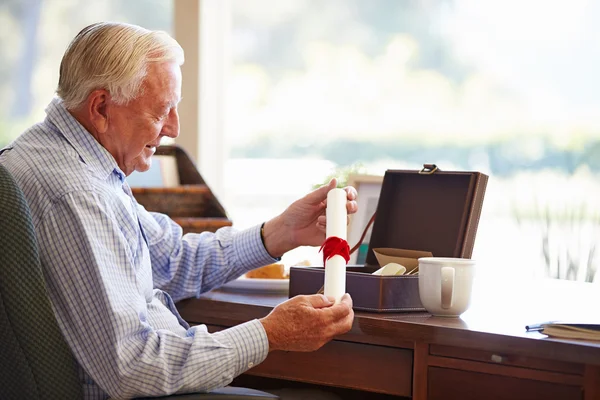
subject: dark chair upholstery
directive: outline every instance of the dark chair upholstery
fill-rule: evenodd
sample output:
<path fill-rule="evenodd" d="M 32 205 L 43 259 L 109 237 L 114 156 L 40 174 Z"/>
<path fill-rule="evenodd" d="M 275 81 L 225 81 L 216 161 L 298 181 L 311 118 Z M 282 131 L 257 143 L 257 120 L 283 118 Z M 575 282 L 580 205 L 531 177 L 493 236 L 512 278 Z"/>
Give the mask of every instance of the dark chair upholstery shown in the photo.
<path fill-rule="evenodd" d="M 63 400 L 82 399 L 82 389 L 78 376 L 77 365 L 59 329 L 48 298 L 41 269 L 34 229 L 32 225 L 29 209 L 23 194 L 6 169 L 0 164 L 0 399 L 29 399 L 59 399 Z M 263 392 L 250 389 L 227 387 L 211 393 L 175 395 L 161 398 L 170 398 L 177 400 L 277 399 L 279 397 Z"/>

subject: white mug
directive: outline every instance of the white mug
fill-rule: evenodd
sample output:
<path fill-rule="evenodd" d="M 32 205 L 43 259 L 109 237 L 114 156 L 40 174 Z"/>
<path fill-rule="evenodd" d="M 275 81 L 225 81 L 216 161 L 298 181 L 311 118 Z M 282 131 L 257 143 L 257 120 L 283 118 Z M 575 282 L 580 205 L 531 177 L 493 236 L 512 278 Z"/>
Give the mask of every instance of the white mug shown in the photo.
<path fill-rule="evenodd" d="M 475 261 L 470 259 L 454 258 L 430 257 L 418 258 L 419 266 L 419 292 L 421 301 L 425 309 L 432 314 L 438 316 L 443 316 L 456 317 L 465 312 L 470 305 L 473 281 L 475 273 Z"/>

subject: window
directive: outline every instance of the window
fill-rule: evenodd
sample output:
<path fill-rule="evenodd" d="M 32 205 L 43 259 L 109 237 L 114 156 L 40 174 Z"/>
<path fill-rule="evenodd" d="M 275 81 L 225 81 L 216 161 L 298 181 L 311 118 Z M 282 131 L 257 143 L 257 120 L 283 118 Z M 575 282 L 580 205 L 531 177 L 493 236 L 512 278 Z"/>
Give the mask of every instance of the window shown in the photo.
<path fill-rule="evenodd" d="M 594 87 L 600 64 L 597 20 L 600 15 L 600 3 L 591 1 L 557 2 L 478 1 L 310 0 L 230 0 L 231 26 L 225 32 L 231 49 L 226 91 L 225 116 L 226 160 L 224 164 L 224 202 L 236 225 L 243 228 L 278 213 L 291 201 L 323 181 L 333 168 L 350 168 L 360 163 L 365 173 L 381 175 L 386 168 L 419 168 L 425 162 L 436 162 L 442 169 L 477 170 L 491 175 L 474 254 L 486 270 L 496 269 L 526 277 L 552 277 L 592 281 L 600 262 L 600 162 L 600 93 Z"/>
<path fill-rule="evenodd" d="M 576 0 L 570 2 L 445 0 L 423 1 L 370 0 L 203 0 L 203 21 L 213 21 L 211 34 L 201 40 L 218 44 L 205 59 L 220 58 L 206 79 L 214 84 L 216 69 L 220 84 L 211 86 L 222 103 L 209 130 L 202 133 L 221 146 L 214 160 L 222 178 L 217 192 L 237 227 L 244 228 L 275 215 L 295 199 L 326 179 L 335 169 L 357 169 L 375 176 L 388 168 L 418 169 L 424 162 L 436 162 L 442 169 L 477 170 L 491 175 L 474 255 L 485 269 L 536 277 L 553 277 L 592 281 L 600 264 L 600 93 L 594 84 L 600 62 L 598 50 L 600 2 Z M 101 20 L 116 20 L 173 32 L 174 7 L 188 7 L 193 1 L 132 0 L 127 2 L 117 1 L 6 0 L 0 6 L 0 147 L 6 144 L 27 127 L 44 117 L 44 109 L 56 89 L 60 59 L 69 42 L 82 27 Z M 288 257 L 290 264 L 317 253 L 314 248 Z M 215 11 L 220 19 L 210 18 Z"/>
<path fill-rule="evenodd" d="M 51 99 L 57 86 L 60 61 L 68 44 L 83 27 L 95 22 L 112 20 L 137 24 L 147 28 L 171 31 L 172 19 L 172 1 L 154 0 L 136 0 L 128 1 L 110 0 L 104 1 L 64 0 L 5 0 L 0 5 L 0 56 L 3 61 L 0 67 L 0 148 L 8 143 L 25 129 L 45 116 L 44 109 Z"/>

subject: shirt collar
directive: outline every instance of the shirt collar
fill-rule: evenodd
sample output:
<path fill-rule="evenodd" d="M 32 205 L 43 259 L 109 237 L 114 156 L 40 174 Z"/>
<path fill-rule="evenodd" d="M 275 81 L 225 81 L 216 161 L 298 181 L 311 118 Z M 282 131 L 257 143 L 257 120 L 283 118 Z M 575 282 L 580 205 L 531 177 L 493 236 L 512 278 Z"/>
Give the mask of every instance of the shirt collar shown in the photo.
<path fill-rule="evenodd" d="M 59 131 L 73 147 L 86 165 L 90 166 L 94 170 L 104 179 L 114 173 L 118 175 L 121 181 L 125 180 L 125 175 L 116 162 L 113 156 L 75 119 L 65 107 L 62 99 L 55 97 L 46 108 L 47 120 L 58 128 Z"/>

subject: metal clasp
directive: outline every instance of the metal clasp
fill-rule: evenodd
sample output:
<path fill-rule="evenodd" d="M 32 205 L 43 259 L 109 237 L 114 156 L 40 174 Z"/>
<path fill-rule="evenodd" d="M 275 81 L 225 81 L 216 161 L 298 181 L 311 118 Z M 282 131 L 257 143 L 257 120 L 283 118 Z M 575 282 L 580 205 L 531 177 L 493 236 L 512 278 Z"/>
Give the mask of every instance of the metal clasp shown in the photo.
<path fill-rule="evenodd" d="M 422 170 L 419 171 L 419 175 L 420 174 L 430 175 L 438 171 L 438 167 L 434 164 L 424 164 Z"/>

